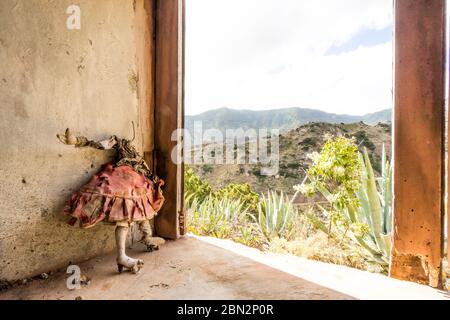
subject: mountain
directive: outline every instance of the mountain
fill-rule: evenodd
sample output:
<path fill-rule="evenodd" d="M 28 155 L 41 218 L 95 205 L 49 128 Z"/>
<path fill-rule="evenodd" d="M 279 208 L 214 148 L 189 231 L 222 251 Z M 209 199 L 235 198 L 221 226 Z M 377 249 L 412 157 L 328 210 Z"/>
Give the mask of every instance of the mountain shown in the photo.
<path fill-rule="evenodd" d="M 367 114 L 361 117 L 363 118 L 361 121 L 367 124 L 371 125 L 375 125 L 379 123 L 384 123 L 386 124 L 391 123 L 392 119 L 392 109 L 388 109 L 377 112 L 368 114 Z"/>
<path fill-rule="evenodd" d="M 185 116 L 185 127 L 191 132 L 193 132 L 195 121 L 202 121 L 203 131 L 212 128 L 221 130 L 226 129 L 236 129 L 241 128 L 245 130 L 265 128 L 270 129 L 278 129 L 282 132 L 286 132 L 311 122 L 319 122 L 336 124 L 345 123 L 343 124 L 362 122 L 366 124 L 373 125 L 380 123 L 390 123 L 392 115 L 391 109 L 389 109 L 374 113 L 361 116 L 334 114 L 312 109 L 302 108 L 290 108 L 261 111 L 239 110 L 224 108 L 208 111 L 198 115 L 190 116 Z"/>
<path fill-rule="evenodd" d="M 207 164 L 199 165 L 189 165 L 201 178 L 209 182 L 215 190 L 231 183 L 248 183 L 257 193 L 263 193 L 270 189 L 292 194 L 294 185 L 301 183 L 305 176 L 305 172 L 311 164 L 308 154 L 315 152 L 320 152 L 326 135 L 354 137 L 361 151 L 365 148 L 367 149 L 376 174 L 379 175 L 381 170 L 381 161 L 383 145 L 389 157 L 391 146 L 391 125 L 380 123 L 373 126 L 360 122 L 348 124 L 310 123 L 284 133 L 279 136 L 279 176 L 272 177 L 261 175 L 261 164 L 240 164 L 218 165 Z"/>

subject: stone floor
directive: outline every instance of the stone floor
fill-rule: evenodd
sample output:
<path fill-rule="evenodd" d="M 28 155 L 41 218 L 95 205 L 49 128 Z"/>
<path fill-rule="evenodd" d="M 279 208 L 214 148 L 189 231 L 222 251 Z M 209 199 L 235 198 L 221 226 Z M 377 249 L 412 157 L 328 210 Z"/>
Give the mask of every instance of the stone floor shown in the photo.
<path fill-rule="evenodd" d="M 0 300 L 9 299 L 75 299 L 79 296 L 83 299 L 296 299 L 300 300 L 307 299 L 450 299 L 449 293 L 437 291 L 425 286 L 394 280 L 386 277 L 349 268 L 312 261 L 292 256 L 265 253 L 225 240 L 187 236 L 177 241 L 168 243 L 156 252 L 146 254 L 138 244 L 128 253 L 145 261 L 144 269 L 137 275 L 127 273 L 119 275 L 116 270 L 114 254 L 101 257 L 79 264 L 82 273 L 91 279 L 90 283 L 78 290 L 68 290 L 66 286 L 67 275 L 63 270 L 51 275 L 48 279 L 36 280 L 0 293 Z"/>

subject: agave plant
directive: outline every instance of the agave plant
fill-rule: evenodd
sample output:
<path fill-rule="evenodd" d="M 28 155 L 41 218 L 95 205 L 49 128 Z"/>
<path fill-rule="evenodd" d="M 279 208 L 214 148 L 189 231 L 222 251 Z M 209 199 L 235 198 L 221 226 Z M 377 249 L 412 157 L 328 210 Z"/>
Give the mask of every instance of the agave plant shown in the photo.
<path fill-rule="evenodd" d="M 336 224 L 336 228 L 331 228 L 331 222 L 329 226 L 313 215 L 309 214 L 308 216 L 315 226 L 325 232 L 331 237 L 345 244 L 347 239 L 356 244 L 363 249 L 367 257 L 373 262 L 377 263 L 384 268 L 388 268 L 391 244 L 392 196 L 392 167 L 387 159 L 384 146 L 383 145 L 382 162 L 382 171 L 380 179 L 375 177 L 373 169 L 367 150 L 359 157 L 362 171 L 361 180 L 361 186 L 355 194 L 357 201 L 357 205 L 349 204 L 345 207 L 339 209 L 339 220 Z M 330 199 L 331 193 L 325 188 L 318 189 L 326 199 Z M 327 216 L 331 216 L 333 208 L 327 210 L 322 207 L 320 207 Z"/>
<path fill-rule="evenodd" d="M 294 208 L 288 197 L 281 193 L 279 194 L 273 191 L 269 191 L 267 197 L 262 195 L 262 198 L 258 205 L 258 223 L 261 231 L 269 241 L 275 237 L 283 237 L 289 222 L 292 217 L 294 212 Z"/>
<path fill-rule="evenodd" d="M 225 238 L 231 234 L 233 226 L 236 226 L 246 216 L 247 212 L 243 205 L 240 201 L 228 199 L 229 198 L 218 199 L 212 196 L 209 196 L 201 200 L 195 197 L 191 199 L 190 212 L 188 216 L 189 222 L 189 228 L 191 232 L 200 235 L 208 235 L 220 238 Z"/>

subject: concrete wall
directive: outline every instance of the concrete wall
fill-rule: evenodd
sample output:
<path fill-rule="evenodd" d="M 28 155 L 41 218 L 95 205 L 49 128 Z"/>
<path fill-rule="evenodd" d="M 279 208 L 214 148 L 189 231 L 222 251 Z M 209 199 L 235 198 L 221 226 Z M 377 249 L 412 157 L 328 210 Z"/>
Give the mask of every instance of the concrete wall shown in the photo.
<path fill-rule="evenodd" d="M 0 280 L 14 280 L 39 274 L 110 251 L 114 245 L 113 228 L 102 225 L 89 230 L 82 230 L 66 225 L 62 210 L 69 196 L 87 181 L 111 155 L 101 151 L 74 148 L 60 144 L 54 135 L 69 127 L 86 136 L 97 139 L 107 137 L 113 134 L 128 137 L 132 135 L 131 120 L 139 125 L 139 109 L 136 61 L 136 33 L 134 29 L 136 2 L 132 0 L 76 0 L 81 9 L 81 30 L 67 30 L 66 25 L 66 8 L 75 2 L 70 0 L 1 0 L 0 5 L 0 258 Z M 142 147 L 142 132 L 139 127 L 137 146 Z"/>

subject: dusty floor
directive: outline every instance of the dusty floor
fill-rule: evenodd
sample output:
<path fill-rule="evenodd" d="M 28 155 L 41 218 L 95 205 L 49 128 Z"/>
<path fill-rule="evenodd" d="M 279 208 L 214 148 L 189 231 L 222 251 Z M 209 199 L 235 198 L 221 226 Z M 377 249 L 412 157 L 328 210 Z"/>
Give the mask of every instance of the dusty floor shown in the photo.
<path fill-rule="evenodd" d="M 142 252 L 142 247 L 135 245 L 135 250 L 129 250 L 131 256 L 138 257 L 145 261 L 144 269 L 137 275 L 127 273 L 120 275 L 116 272 L 114 255 L 109 255 L 80 264 L 81 272 L 91 278 L 90 284 L 72 292 L 65 287 L 68 275 L 63 272 L 56 273 L 45 280 L 35 280 L 28 284 L 0 293 L 0 300 L 7 299 L 74 299 L 80 296 L 84 299 L 448 299 L 450 294 L 437 291 L 427 287 L 391 279 L 380 275 L 371 274 L 353 269 L 306 260 L 297 257 L 263 253 L 229 241 L 206 238 L 186 237 L 175 242 L 169 242 L 161 250 L 151 253 Z"/>

